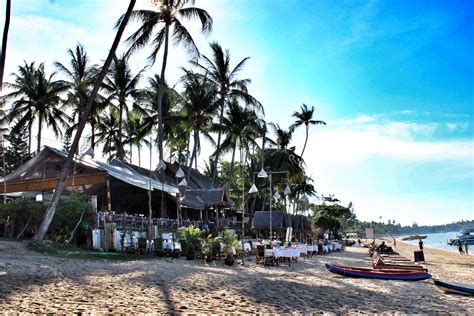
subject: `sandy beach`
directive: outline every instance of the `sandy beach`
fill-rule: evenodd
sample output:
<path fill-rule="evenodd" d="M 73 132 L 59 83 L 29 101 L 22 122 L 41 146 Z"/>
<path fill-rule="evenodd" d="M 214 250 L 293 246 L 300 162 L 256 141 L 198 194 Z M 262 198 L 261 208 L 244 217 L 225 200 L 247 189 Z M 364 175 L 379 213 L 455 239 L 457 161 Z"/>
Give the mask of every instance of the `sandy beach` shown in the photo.
<path fill-rule="evenodd" d="M 391 281 L 348 278 L 329 273 L 324 266 L 325 261 L 357 266 L 370 266 L 366 248 L 348 247 L 345 251 L 303 259 L 292 265 L 268 266 L 255 265 L 255 261 L 246 261 L 244 265 L 224 266 L 222 262 L 207 266 L 202 260 L 188 261 L 181 259 L 158 258 L 154 260 L 144 260 L 121 262 L 105 260 L 86 260 L 61 258 L 42 255 L 26 250 L 24 243 L 0 241 L 0 309 L 5 315 L 11 312 L 34 313 L 201 313 L 352 313 L 415 313 L 434 314 L 439 313 L 474 314 L 474 297 L 444 294 L 435 287 L 431 280 L 415 282 Z M 435 278 L 474 284 L 474 256 L 463 256 L 439 250 L 425 249 L 426 265 Z M 411 259 L 417 247 L 397 241 L 397 251 Z"/>

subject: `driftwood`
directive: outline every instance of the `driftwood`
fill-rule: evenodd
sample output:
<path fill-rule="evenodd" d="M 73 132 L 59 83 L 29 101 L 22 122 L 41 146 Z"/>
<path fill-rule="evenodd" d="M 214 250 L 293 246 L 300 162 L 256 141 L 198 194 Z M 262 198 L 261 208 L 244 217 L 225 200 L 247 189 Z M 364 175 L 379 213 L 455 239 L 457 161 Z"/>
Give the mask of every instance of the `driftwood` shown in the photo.
<path fill-rule="evenodd" d="M 82 221 L 84 214 L 87 209 L 88 205 L 88 203 L 87 203 L 84 208 L 78 221 L 76 224 L 76 225 L 71 233 L 70 237 L 67 241 L 66 239 L 66 244 L 69 244 L 73 238 L 74 235 L 79 225 Z"/>

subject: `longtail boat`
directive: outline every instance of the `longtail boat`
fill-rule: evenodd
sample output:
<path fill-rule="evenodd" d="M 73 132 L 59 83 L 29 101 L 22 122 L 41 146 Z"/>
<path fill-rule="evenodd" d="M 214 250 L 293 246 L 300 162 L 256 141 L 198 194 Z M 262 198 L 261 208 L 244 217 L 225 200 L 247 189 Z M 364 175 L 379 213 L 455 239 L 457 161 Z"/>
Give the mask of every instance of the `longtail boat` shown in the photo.
<path fill-rule="evenodd" d="M 328 270 L 333 273 L 345 276 L 353 277 L 366 278 L 382 279 L 391 280 L 402 280 L 413 281 L 422 280 L 426 279 L 431 278 L 431 274 L 425 273 L 424 271 L 414 270 L 398 270 L 394 269 L 390 270 L 381 270 L 366 268 L 362 268 L 345 266 L 337 265 L 326 263 L 325 265 Z"/>
<path fill-rule="evenodd" d="M 453 293 L 474 296 L 474 284 L 465 284 L 450 282 L 441 281 L 436 279 L 433 279 L 435 285 L 444 292 L 449 293 Z"/>

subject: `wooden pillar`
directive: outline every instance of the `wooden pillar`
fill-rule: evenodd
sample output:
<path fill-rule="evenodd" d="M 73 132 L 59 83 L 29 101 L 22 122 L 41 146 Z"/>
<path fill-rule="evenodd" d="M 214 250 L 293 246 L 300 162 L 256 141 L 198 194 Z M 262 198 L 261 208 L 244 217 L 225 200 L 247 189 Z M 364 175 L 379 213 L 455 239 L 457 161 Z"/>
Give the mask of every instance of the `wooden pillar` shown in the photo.
<path fill-rule="evenodd" d="M 111 199 L 111 195 L 110 184 L 109 175 L 107 174 L 106 186 L 107 190 L 107 209 L 110 213 L 112 210 Z"/>

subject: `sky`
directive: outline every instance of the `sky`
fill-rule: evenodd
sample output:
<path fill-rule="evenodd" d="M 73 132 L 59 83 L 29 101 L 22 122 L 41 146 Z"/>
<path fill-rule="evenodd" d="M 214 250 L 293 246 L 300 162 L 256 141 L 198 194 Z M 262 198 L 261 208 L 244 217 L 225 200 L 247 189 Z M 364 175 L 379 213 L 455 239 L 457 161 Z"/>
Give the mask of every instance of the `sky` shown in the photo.
<path fill-rule="evenodd" d="M 470 1 L 409 1 L 229 0 L 196 0 L 196 6 L 207 10 L 214 20 L 213 32 L 207 36 L 200 35 L 197 22 L 186 22 L 201 53 L 209 56 L 209 42 L 216 41 L 231 53 L 231 64 L 235 65 L 245 57 L 251 57 L 241 73 L 241 78 L 251 78 L 249 92 L 264 105 L 266 121 L 277 123 L 284 129 L 294 122 L 292 114 L 304 104 L 315 107 L 315 118 L 328 124 L 310 127 L 308 144 L 304 156 L 307 172 L 313 178 L 316 190 L 323 195 L 333 194 L 345 204 L 352 202 L 358 219 L 381 221 L 393 220 L 404 225 L 427 225 L 474 219 L 474 57 L 474 3 Z M 83 44 L 94 63 L 101 64 L 106 57 L 115 33 L 113 28 L 117 18 L 126 11 L 128 0 L 77 0 L 73 1 L 13 0 L 5 82 L 23 61 L 45 62 L 47 72 L 52 72 L 54 61 L 68 62 L 67 50 L 79 42 Z M 176 84 L 182 73 L 180 67 L 188 67 L 190 57 L 182 47 L 172 46 L 166 76 L 169 84 Z M 160 71 L 161 59 L 152 67 L 146 63 L 150 50 L 144 49 L 132 57 L 131 64 L 136 72 L 147 65 L 147 77 Z M 300 153 L 306 136 L 302 127 L 294 133 L 292 144 Z M 46 134 L 42 142 L 60 148 L 60 141 Z M 137 0 L 136 9 L 154 8 L 149 0 Z M 130 35 L 138 26 L 131 23 L 125 32 Z M 5 0 L 0 0 L 0 8 L 5 8 Z M 204 147 L 202 157 L 211 149 Z M 119 53 L 128 47 L 122 44 Z M 5 23 L 2 13 L 0 23 Z"/>

